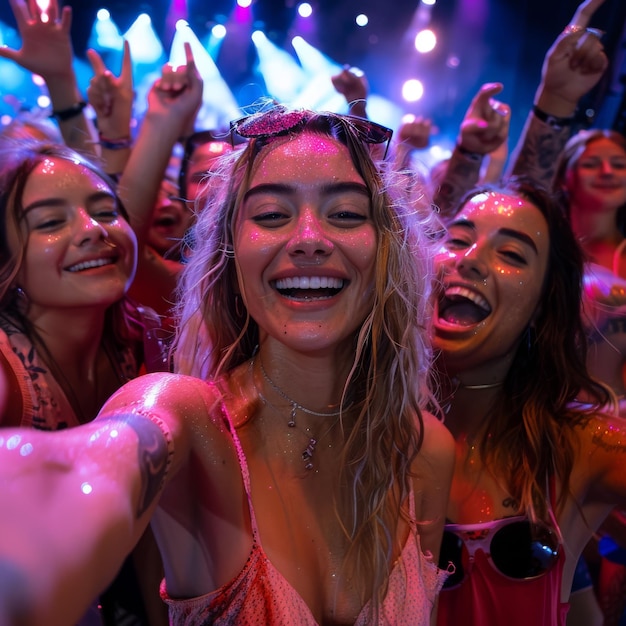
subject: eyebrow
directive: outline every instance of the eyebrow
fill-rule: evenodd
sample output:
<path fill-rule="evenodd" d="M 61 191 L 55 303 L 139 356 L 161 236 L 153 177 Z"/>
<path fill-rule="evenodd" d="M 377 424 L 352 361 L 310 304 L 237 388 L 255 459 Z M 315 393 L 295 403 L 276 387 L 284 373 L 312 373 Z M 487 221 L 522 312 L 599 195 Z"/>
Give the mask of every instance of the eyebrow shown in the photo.
<path fill-rule="evenodd" d="M 369 190 L 363 183 L 351 182 L 340 182 L 336 183 L 328 183 L 321 186 L 320 191 L 322 195 L 328 195 L 342 193 L 358 193 L 365 196 L 369 199 L 371 196 Z M 262 194 L 276 194 L 285 195 L 293 193 L 297 190 L 294 185 L 279 183 L 262 183 L 251 188 L 244 194 L 244 201 L 246 201 L 252 196 Z"/>
<path fill-rule="evenodd" d="M 32 210 L 43 207 L 50 207 L 65 206 L 68 201 L 64 198 L 43 198 L 43 199 L 35 201 L 24 208 L 22 214 L 23 217 Z M 117 205 L 117 197 L 111 192 L 99 191 L 87 197 L 87 203 L 93 203 L 101 200 L 110 199 L 114 200 Z"/>
<path fill-rule="evenodd" d="M 538 256 L 538 249 L 533 239 L 524 232 L 509 228 L 498 228 L 498 234 L 513 238 L 529 246 Z M 473 230 L 477 230 L 474 222 L 469 220 L 461 219 L 450 224 L 450 226 L 459 226 L 469 228 Z"/>

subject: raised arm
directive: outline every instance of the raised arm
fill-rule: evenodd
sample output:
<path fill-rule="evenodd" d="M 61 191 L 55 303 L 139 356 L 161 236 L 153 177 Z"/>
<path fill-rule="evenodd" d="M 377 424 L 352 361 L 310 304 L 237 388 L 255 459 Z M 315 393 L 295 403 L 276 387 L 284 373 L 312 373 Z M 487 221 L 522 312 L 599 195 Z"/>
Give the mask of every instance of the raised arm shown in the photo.
<path fill-rule="evenodd" d="M 93 128 L 84 111 L 86 104 L 80 91 L 73 65 L 74 54 L 70 35 L 72 12 L 70 7 L 64 7 L 60 12 L 58 0 L 50 0 L 46 11 L 42 10 L 36 0 L 9 0 L 21 39 L 22 47 L 18 50 L 0 46 L 0 56 L 15 62 L 25 69 L 42 77 L 46 84 L 52 104 L 53 114 L 59 125 L 60 130 L 67 145 L 88 155 L 97 155 L 98 151 L 94 141 Z"/>
<path fill-rule="evenodd" d="M 547 188 L 551 188 L 558 156 L 569 138 L 578 102 L 597 84 L 608 66 L 608 61 L 596 30 L 586 29 L 594 13 L 605 0 L 585 0 L 578 7 L 572 19 L 547 52 L 543 64 L 540 83 L 536 92 L 533 105 L 512 155 L 507 175 L 527 175 L 537 183 Z"/>
<path fill-rule="evenodd" d="M 131 223 L 141 243 L 145 241 L 158 191 L 174 146 L 184 130 L 189 127 L 189 118 L 195 118 L 202 102 L 202 80 L 196 68 L 189 44 L 184 44 L 187 55 L 187 65 L 175 68 L 168 64 L 164 66 L 161 78 L 156 80 L 148 94 L 148 105 L 130 158 L 120 181 L 119 192 L 130 213 Z"/>
<path fill-rule="evenodd" d="M 432 120 L 420 116 L 405 116 L 402 122 L 394 136 L 393 151 L 393 155 L 395 166 L 399 169 L 403 169 L 410 168 L 411 151 L 416 150 L 420 150 L 425 148 L 429 145 L 432 131 Z"/>
<path fill-rule="evenodd" d="M 331 77 L 332 83 L 336 91 L 344 96 L 349 107 L 349 114 L 364 118 L 368 118 L 366 110 L 367 100 L 369 92 L 369 85 L 366 77 L 363 71 L 357 68 L 346 65 L 339 73 Z"/>
<path fill-rule="evenodd" d="M 131 123 L 134 98 L 131 55 L 128 42 L 124 41 L 122 64 L 120 75 L 116 76 L 107 68 L 99 54 L 94 50 L 88 50 L 87 55 L 94 73 L 87 90 L 88 100 L 96 114 L 101 154 L 104 168 L 106 172 L 117 177 L 123 172 L 130 156 L 132 143 L 131 138 Z"/>
<path fill-rule="evenodd" d="M 510 107 L 494 98 L 503 90 L 502 83 L 489 83 L 483 85 L 473 99 L 460 126 L 456 145 L 448 162 L 445 173 L 435 195 L 435 204 L 439 207 L 444 218 L 453 211 L 465 194 L 479 182 L 483 158 L 498 148 L 507 140 L 510 116 Z"/>
<path fill-rule="evenodd" d="M 139 253 L 137 271 L 130 293 L 137 300 L 164 315 L 169 311 L 178 274 L 181 268 L 179 263 L 164 259 L 147 245 L 148 232 L 159 191 L 174 145 L 196 116 L 202 102 L 202 79 L 197 71 L 189 44 L 185 44 L 187 65 L 176 68 L 166 65 L 163 69 L 162 77 L 155 82 L 148 95 L 148 106 L 130 156 L 120 179 L 118 192 L 130 215 L 130 222 L 137 236 Z"/>

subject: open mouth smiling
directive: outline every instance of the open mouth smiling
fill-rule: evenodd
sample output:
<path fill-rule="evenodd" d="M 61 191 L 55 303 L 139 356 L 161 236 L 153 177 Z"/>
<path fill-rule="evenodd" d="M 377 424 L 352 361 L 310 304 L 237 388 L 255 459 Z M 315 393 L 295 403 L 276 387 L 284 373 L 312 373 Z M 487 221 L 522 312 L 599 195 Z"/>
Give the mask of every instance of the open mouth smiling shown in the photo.
<path fill-rule="evenodd" d="M 348 283 L 346 280 L 334 277 L 324 276 L 303 276 L 301 277 L 291 277 L 279 279 L 271 282 L 272 286 L 284 297 L 294 300 L 306 301 L 328 299 L 332 298 L 340 292 Z"/>
<path fill-rule="evenodd" d="M 491 312 L 491 307 L 485 298 L 476 292 L 467 288 L 455 286 L 447 289 L 440 300 L 438 307 L 438 316 L 439 320 L 451 325 L 467 327 L 477 324 L 484 320 Z"/>
<path fill-rule="evenodd" d="M 115 264 L 116 260 L 117 259 L 109 258 L 96 259 L 75 264 L 66 268 L 65 267 L 66 271 L 73 272 L 73 273 L 83 271 L 89 269 Z"/>
<path fill-rule="evenodd" d="M 164 215 L 153 221 L 154 227 L 162 227 L 167 228 L 178 224 L 178 220 L 175 216 L 169 215 Z"/>

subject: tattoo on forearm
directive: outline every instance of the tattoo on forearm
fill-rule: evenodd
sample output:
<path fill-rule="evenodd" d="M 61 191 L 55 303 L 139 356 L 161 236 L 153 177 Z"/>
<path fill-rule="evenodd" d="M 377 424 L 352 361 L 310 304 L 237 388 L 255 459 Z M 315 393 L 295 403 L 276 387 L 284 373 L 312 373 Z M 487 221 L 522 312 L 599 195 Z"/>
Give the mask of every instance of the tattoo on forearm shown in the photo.
<path fill-rule="evenodd" d="M 138 414 L 127 417 L 126 421 L 134 430 L 138 439 L 138 461 L 142 476 L 141 485 L 141 491 L 137 513 L 137 517 L 141 516 L 148 508 L 161 489 L 169 464 L 170 452 L 165 432 L 155 423 L 151 417 Z"/>
<path fill-rule="evenodd" d="M 447 165 L 446 171 L 438 190 L 435 195 L 434 202 L 439 208 L 441 213 L 444 218 L 453 216 L 461 200 L 466 193 L 475 186 L 479 179 L 480 165 L 480 161 L 476 162 L 470 161 L 458 157 L 453 153 Z"/>
<path fill-rule="evenodd" d="M 529 177 L 537 184 L 547 189 L 551 188 L 556 171 L 556 166 L 558 159 L 571 132 L 568 126 L 558 130 L 538 120 L 531 114 L 522 133 L 520 140 L 512 158 L 510 175 L 524 175 Z"/>

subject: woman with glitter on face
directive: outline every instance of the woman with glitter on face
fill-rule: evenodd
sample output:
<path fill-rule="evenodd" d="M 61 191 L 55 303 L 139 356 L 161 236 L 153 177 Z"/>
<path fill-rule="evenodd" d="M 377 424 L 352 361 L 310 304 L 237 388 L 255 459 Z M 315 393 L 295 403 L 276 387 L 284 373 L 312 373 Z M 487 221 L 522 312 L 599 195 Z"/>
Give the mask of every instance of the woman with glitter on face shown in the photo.
<path fill-rule="evenodd" d="M 439 602 L 439 624 L 519 625 L 533 623 L 557 626 L 565 624 L 573 575 L 582 548 L 615 506 L 626 502 L 625 430 L 622 421 L 609 413 L 613 397 L 609 389 L 590 376 L 585 363 L 585 332 L 580 307 L 583 267 L 583 256 L 559 206 L 551 196 L 520 180 L 512 179 L 502 187 L 472 191 L 449 224 L 447 237 L 437 262 L 443 277 L 435 317 L 435 346 L 440 352 L 437 364 L 448 389 L 443 391 L 446 422 L 456 441 L 456 462 L 440 563 L 453 562 L 457 571 L 447 580 Z"/>
<path fill-rule="evenodd" d="M 442 423 L 424 409 L 433 398 L 429 386 L 432 233 L 439 228 L 438 219 L 417 188 L 407 190 L 406 177 L 384 170 L 379 160 L 391 132 L 365 119 L 277 107 L 233 123 L 233 131 L 249 139 L 247 147 L 224 162 L 223 186 L 214 186 L 194 229 L 196 248 L 182 276 L 175 357 L 176 374 L 151 374 L 124 387 L 110 399 L 97 420 L 101 431 L 86 447 L 101 475 L 112 477 L 124 506 L 110 506 L 94 515 L 95 527 L 85 530 L 87 549 L 82 564 L 101 555 L 97 541 L 121 518 L 130 530 L 116 548 L 121 553 L 154 507 L 164 474 L 167 485 L 151 522 L 166 566 L 162 592 L 174 624 L 245 623 L 290 624 L 433 624 L 436 595 L 447 573 L 436 567 L 453 464 L 452 439 Z M 116 446 L 139 450 L 140 460 L 118 473 L 112 466 Z M 70 460 L 73 471 L 81 466 L 78 458 Z M 127 488 L 134 479 L 144 488 Z"/>
<path fill-rule="evenodd" d="M 0 219 L 3 223 L 0 252 L 0 439 L 7 428 L 17 426 L 47 431 L 62 431 L 93 421 L 107 398 L 127 381 L 137 376 L 142 366 L 165 368 L 161 357 L 156 340 L 151 342 L 148 335 L 159 323 L 126 295 L 135 273 L 137 261 L 137 242 L 111 179 L 89 161 L 64 145 L 23 139 L 18 143 L 4 136 L 0 146 Z M 141 572 L 152 576 L 152 603 L 141 602 L 131 558 L 114 584 L 91 608 L 79 624 L 102 624 L 102 616 L 116 613 L 139 624 L 149 606 L 156 606 L 163 613 L 158 594 L 159 567 Z M 123 587 L 133 590 L 124 597 L 117 594 Z"/>

